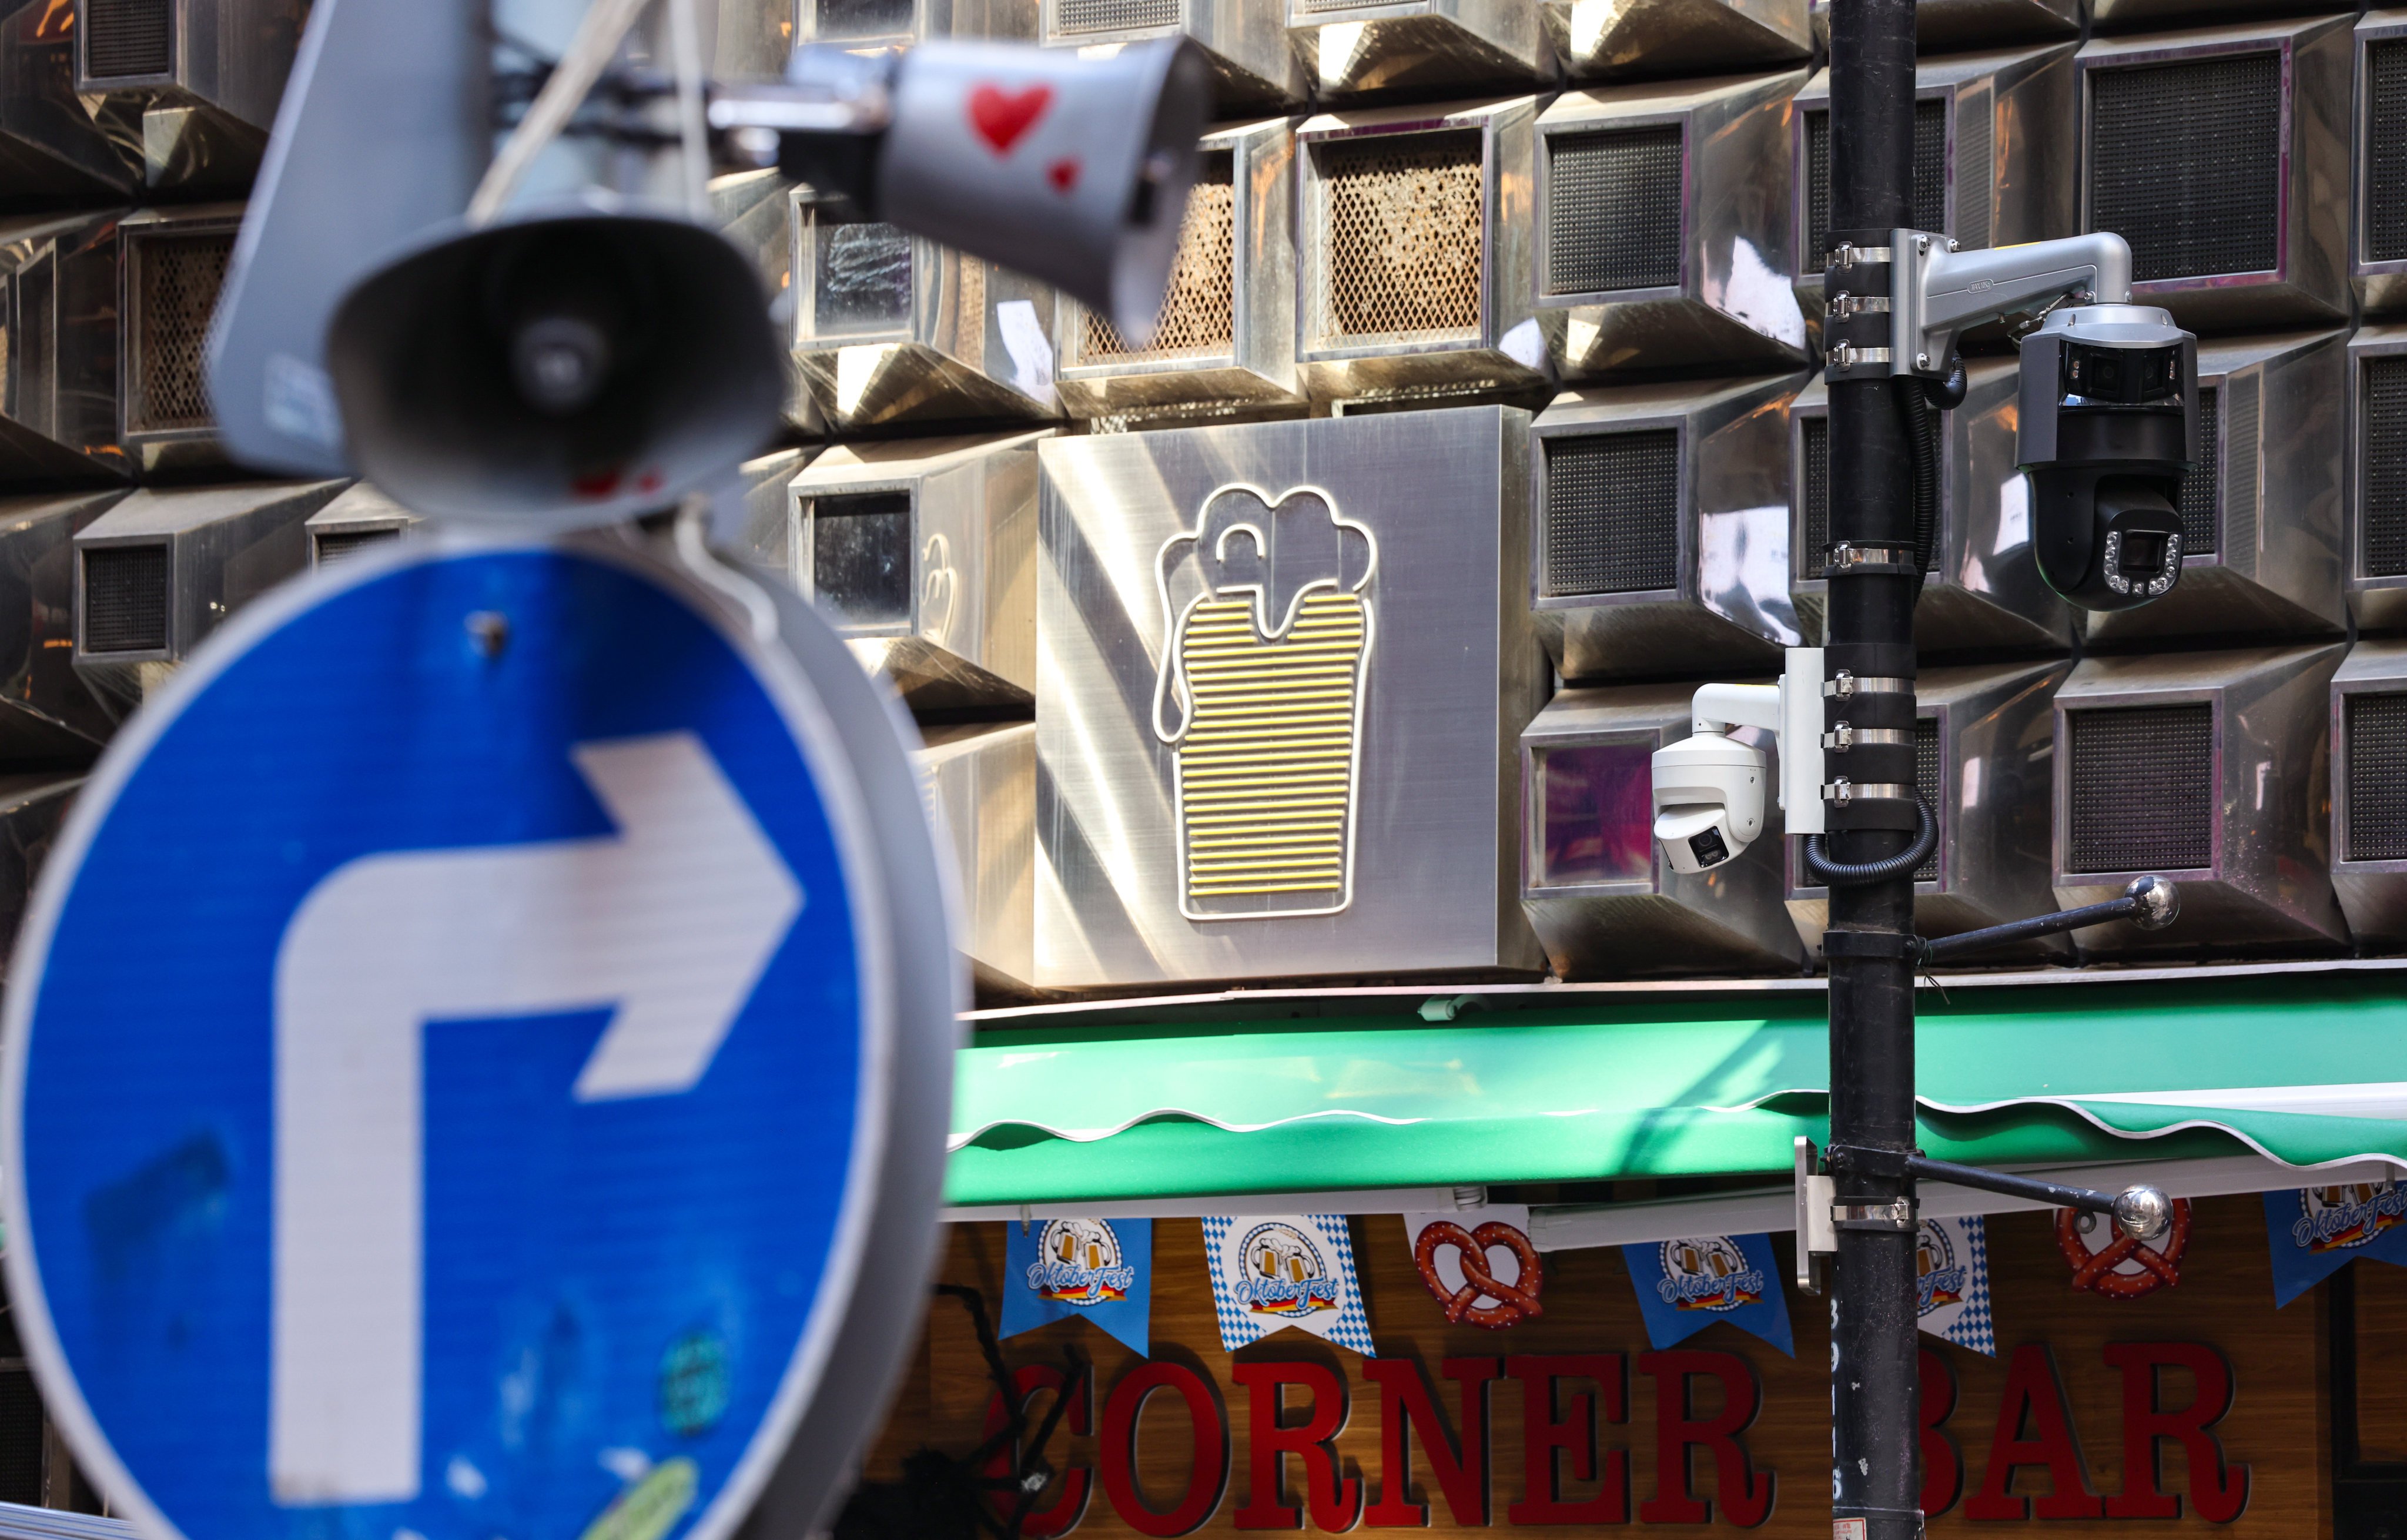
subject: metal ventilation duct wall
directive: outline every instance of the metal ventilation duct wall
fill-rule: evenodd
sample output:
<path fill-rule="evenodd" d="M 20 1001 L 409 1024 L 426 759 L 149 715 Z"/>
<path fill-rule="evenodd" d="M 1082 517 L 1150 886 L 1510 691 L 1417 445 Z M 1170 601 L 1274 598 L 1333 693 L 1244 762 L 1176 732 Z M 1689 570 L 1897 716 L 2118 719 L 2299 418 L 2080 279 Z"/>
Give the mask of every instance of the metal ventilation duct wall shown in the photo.
<path fill-rule="evenodd" d="M 796 43 L 826 42 L 852 49 L 874 46 L 907 47 L 916 42 L 938 38 L 979 38 L 1029 41 L 1038 37 L 1040 0 L 796 0 Z"/>
<path fill-rule="evenodd" d="M 2364 314 L 2371 316 L 2407 312 L 2407 8 L 2370 11 L 2356 24 L 2354 45 L 2355 67 L 2352 210 L 2351 275 Z"/>
<path fill-rule="evenodd" d="M 2331 684 L 2332 779 L 2331 839 L 2333 884 L 2359 948 L 2392 952 L 2407 947 L 2407 640 L 2364 639 L 2352 648 Z"/>
<path fill-rule="evenodd" d="M 1916 930 L 1926 936 L 1947 935 L 2053 911 L 2058 906 L 2051 886 L 2050 833 L 2055 743 L 2052 702 L 2071 665 L 2056 660 L 1923 669 L 1916 684 L 1916 763 L 1917 789 L 1934 811 L 1940 837 L 1930 861 L 1916 873 Z M 1811 881 L 1798 848 L 1787 851 L 1787 910 L 1809 948 L 1817 951 L 1829 920 L 1828 889 Z M 2070 943 L 2053 938 L 2000 950 L 1989 962 L 2070 957 Z M 1830 757 L 1830 774 L 1844 774 L 1844 759 Z"/>
<path fill-rule="evenodd" d="M 1741 380 L 1587 388 L 1567 392 L 1537 419 L 1531 436 L 1535 536 L 1530 591 L 1539 635 L 1563 678 L 1579 681 L 1719 669 L 1775 668 L 1783 647 L 1803 644 L 1787 586 L 1789 484 L 1787 407 L 1805 377 L 1779 376 Z"/>
<path fill-rule="evenodd" d="M 1163 421 L 1204 413 L 1219 416 L 1248 409 L 1292 409 L 1304 402 L 1295 361 L 1294 138 L 1289 120 L 1274 120 L 1209 133 L 1183 223 L 1180 249 L 1155 334 L 1144 349 L 1131 348 L 1105 318 L 1065 297 L 1059 301 L 1058 390 L 1070 415 Z"/>
<path fill-rule="evenodd" d="M 0 776 L 0 945 L 13 946 L 41 871 L 55 844 L 64 820 L 83 784 L 83 776 L 49 771 Z M 30 1409 L 36 1428 L 44 1421 L 37 1398 Z M 8 1431 L 11 1439 L 21 1436 L 16 1430 Z"/>
<path fill-rule="evenodd" d="M 123 241 L 116 215 L 86 215 L 0 223 L 0 488 L 36 488 L 129 481 L 133 468 L 120 440 L 121 288 Z"/>
<path fill-rule="evenodd" d="M 21 4 L 0 28 L 0 207 L 14 210 L 104 206 L 127 201 L 141 184 L 139 115 L 111 110 L 104 103 L 97 112 L 88 111 L 75 93 L 77 39 L 72 8 L 48 6 L 38 11 Z"/>
<path fill-rule="evenodd" d="M 113 734 L 115 723 L 73 668 L 76 602 L 75 536 L 122 498 L 122 492 L 103 492 L 0 500 L 0 758 L 14 765 L 87 763 Z"/>
<path fill-rule="evenodd" d="M 206 387 L 206 347 L 208 329 L 227 272 L 242 213 L 238 206 L 214 206 L 192 210 L 149 211 L 126 218 L 122 225 L 124 255 L 121 311 L 124 344 L 124 382 L 121 438 L 145 471 L 221 466 L 226 463 L 215 431 Z"/>
<path fill-rule="evenodd" d="M 1557 974 L 1568 979 L 1795 970 L 1805 956 L 1782 899 L 1781 852 L 1785 845 L 1778 807 L 1768 807 L 1763 835 L 1734 861 L 1707 874 L 1684 876 L 1670 869 L 1652 838 L 1651 757 L 1656 749 L 1688 736 L 1693 684 L 1647 684 L 1560 692 L 1521 735 L 1522 817 L 1521 901 Z"/>
<path fill-rule="evenodd" d="M 2198 331 L 2346 321 L 2348 204 L 2333 192 L 2347 184 L 2348 22 L 2332 18 L 2094 40 L 2080 50 L 2083 228 L 2122 233 L 2133 248 L 2135 302 L 2163 306 Z"/>
<path fill-rule="evenodd" d="M 2119 34 L 2203 22 L 2249 20 L 2261 17 L 2329 15 L 2339 8 L 2328 0 L 2088 0 L 2094 31 L 2102 34 Z"/>
<path fill-rule="evenodd" d="M 2330 690 L 2345 649 L 2338 645 L 2131 656 L 2092 655 L 2078 665 L 2056 696 L 2054 887 L 2065 907 L 2115 897 L 2133 877 L 2155 873 L 2181 885 L 2181 917 L 2164 932 L 2147 932 L 2120 923 L 2084 930 L 2075 937 L 2086 955 L 2111 956 L 2329 952 L 2347 943 L 2348 931 L 2330 880 Z"/>
<path fill-rule="evenodd" d="M 1526 90 L 1552 77 L 1554 61 L 1533 0 L 1286 0 L 1289 37 L 1317 97 L 1340 98 L 1366 93 L 1405 91 L 1467 95 L 1480 89 Z"/>
<path fill-rule="evenodd" d="M 914 710 L 1029 705 L 1035 683 L 1034 574 L 1038 433 L 988 437 L 919 439 L 841 446 L 820 455 L 787 484 L 790 520 L 780 554 L 757 542 L 748 554 L 757 564 L 776 563 L 801 592 L 815 601 L 869 670 L 887 676 Z"/>
<path fill-rule="evenodd" d="M 1034 877 L 1036 792 L 1036 728 L 1033 722 L 1003 722 L 923 728 L 925 747 L 915 757 L 951 839 L 963 910 L 962 945 L 981 992 L 1026 993 L 1033 970 Z"/>
<path fill-rule="evenodd" d="M 2359 327 L 2347 343 L 2347 478 L 2343 544 L 2347 595 L 2359 625 L 2370 632 L 2407 629 L 2407 324 Z"/>
<path fill-rule="evenodd" d="M 401 538 L 420 519 L 371 484 L 363 481 L 356 483 L 306 520 L 305 529 L 308 541 L 309 564 L 314 568 L 331 565 L 374 550 Z"/>
<path fill-rule="evenodd" d="M 1573 78 L 1587 80 L 1715 76 L 1803 62 L 1815 50 L 1807 0 L 1776 0 L 1767 5 L 1741 0 L 1686 0 L 1650 7 L 1582 5 L 1578 0 L 1540 0 L 1540 15 L 1558 57 Z"/>
<path fill-rule="evenodd" d="M 1302 65 L 1287 38 L 1287 0 L 1042 0 L 1042 41 L 1053 47 L 1098 47 L 1184 34 L 1198 45 L 1214 72 L 1216 99 L 1224 109 L 1275 108 L 1301 104 L 1308 95 Z"/>
<path fill-rule="evenodd" d="M 1962 406 L 1942 414 L 1941 515 L 1928 578 L 1916 610 L 1916 645 L 1926 652 L 1958 653 L 1992 649 L 2069 648 L 2072 613 L 2039 577 L 2032 556 L 2029 486 L 2016 463 L 2017 367 L 2014 358 L 1975 357 L 1967 363 L 1967 394 Z M 1791 588 L 1802 628 L 1817 642 L 1823 635 L 1829 590 L 1823 570 L 1829 535 L 1828 393 L 1817 376 L 1792 403 Z"/>
<path fill-rule="evenodd" d="M 1530 207 L 1534 97 L 1444 109 L 1406 107 L 1315 117 L 1299 127 L 1299 358 L 1310 393 L 1320 399 L 1423 399 L 1451 392 L 1490 392 L 1546 386 L 1553 379 L 1562 335 L 1561 312 L 1533 312 L 1531 222 L 1512 215 Z"/>
<path fill-rule="evenodd" d="M 2099 642 L 2134 642 L 2152 637 L 2313 637 L 2336 635 L 2347 629 L 2343 583 L 2343 493 L 2346 430 L 2347 333 L 2329 331 L 2206 341 L 2199 349 L 2201 462 L 2184 480 L 2179 504 L 2185 529 L 2183 576 L 2171 594 L 2135 610 L 2085 615 L 2087 636 Z"/>
<path fill-rule="evenodd" d="M 237 195 L 246 189 L 259 164 L 297 49 L 307 8 L 306 0 L 76 0 L 77 91 L 97 102 L 104 114 L 138 125 L 128 145 L 140 152 L 143 179 L 152 188 L 176 190 L 183 195 Z"/>
<path fill-rule="evenodd" d="M 2074 46 L 2067 43 L 2011 50 L 1926 57 L 1916 63 L 1913 215 L 1916 227 L 1948 235 L 1966 250 L 2018 244 L 2072 234 L 2078 228 L 2073 135 Z M 1797 93 L 1791 133 L 1793 188 L 1790 220 L 1796 245 L 1795 288 L 1810 326 L 1817 337 L 1825 305 L 1822 276 L 1830 231 L 1830 71 L 1824 67 Z"/>
<path fill-rule="evenodd" d="M 2084 22 L 2081 0 L 1918 0 L 1916 9 L 1917 50 L 1925 54 L 2077 37 Z M 1818 54 L 1828 58 L 1830 29 L 1830 0 L 1812 0 L 1810 22 Z"/>
<path fill-rule="evenodd" d="M 814 201 L 804 188 L 791 197 L 795 290 L 793 358 L 812 408 L 840 432 L 891 424 L 1048 420 L 1061 414 L 1054 378 L 1055 292 L 1033 279 L 880 222 L 853 220 L 839 206 Z"/>
<path fill-rule="evenodd" d="M 1785 173 L 1792 96 L 1806 77 L 1802 71 L 1689 85 L 1620 86 L 1564 94 L 1538 120 L 1535 167 L 1541 307 L 1566 314 L 1566 373 L 1591 376 L 1713 364 L 1775 367 L 1803 362 L 1808 329 L 1782 278 L 1794 268 Z"/>

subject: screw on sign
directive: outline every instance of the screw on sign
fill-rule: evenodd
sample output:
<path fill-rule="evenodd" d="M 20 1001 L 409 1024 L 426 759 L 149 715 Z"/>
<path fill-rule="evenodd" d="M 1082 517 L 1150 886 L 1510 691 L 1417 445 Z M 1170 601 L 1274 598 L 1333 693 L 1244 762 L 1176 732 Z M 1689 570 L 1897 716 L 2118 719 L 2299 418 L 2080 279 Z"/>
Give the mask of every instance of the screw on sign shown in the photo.
<path fill-rule="evenodd" d="M 1468 1232 L 1460 1225 L 1443 1220 L 1423 1226 L 1415 1246 L 1416 1262 L 1425 1285 L 1445 1306 L 1448 1324 L 1469 1323 L 1489 1329 L 1503 1329 L 1544 1314 L 1538 1297 L 1543 1286 L 1543 1268 L 1535 1248 L 1522 1231 L 1503 1221 L 1488 1221 Z M 1511 1252 L 1518 1267 L 1510 1282 L 1498 1278 L 1488 1264 L 1489 1248 L 1502 1248 Z M 1439 1255 L 1451 1248 L 1463 1282 L 1460 1287 L 1449 1288 L 1440 1274 Z"/>
<path fill-rule="evenodd" d="M 2109 1299 L 2133 1299 L 2178 1283 L 2178 1263 L 2186 1249 L 2191 1227 L 2191 1205 L 2187 1200 L 2173 1200 L 2171 1219 L 2165 1230 L 2144 1241 L 2122 1233 L 2108 1216 L 2070 1209 L 2058 1209 L 2056 1232 L 2059 1248 L 2073 1270 L 2072 1288 L 2090 1290 Z"/>

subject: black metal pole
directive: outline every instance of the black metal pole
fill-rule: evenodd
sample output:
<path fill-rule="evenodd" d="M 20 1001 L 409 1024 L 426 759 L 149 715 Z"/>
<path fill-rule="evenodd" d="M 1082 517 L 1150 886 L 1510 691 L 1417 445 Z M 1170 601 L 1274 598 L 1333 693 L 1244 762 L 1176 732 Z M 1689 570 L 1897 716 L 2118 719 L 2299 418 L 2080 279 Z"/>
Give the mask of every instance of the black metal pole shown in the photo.
<path fill-rule="evenodd" d="M 1849 1219 L 1838 1232 L 1832 1295 L 1833 1540 L 1919 1540 L 1917 1355 L 1913 1177 L 1836 1168 L 1836 1198 L 1857 1215 L 1887 1209 L 1890 1219 Z M 1904 850 L 1915 828 L 1913 608 L 1919 575 L 1879 561 L 1831 569 L 1826 668 L 1861 681 L 1902 681 L 1902 689 L 1862 688 L 1827 702 L 1829 722 L 1902 730 L 1901 743 L 1861 746 L 1830 760 L 1830 772 L 1871 792 L 1830 808 L 1830 848 L 1841 862 L 1872 862 Z M 1832 0 L 1830 242 L 1885 253 L 1893 228 L 1911 227 L 1915 60 L 1914 0 Z M 1830 959 L 1831 1144 L 1903 1152 L 1915 1147 L 1913 977 L 1908 959 L 1869 945 Z M 1834 543 L 1912 549 L 1915 535 L 1910 450 L 1886 366 L 1830 370 L 1829 393 L 1830 536 Z M 1913 929 L 1912 877 L 1830 890 L 1832 928 L 1909 936 Z M 1887 307 L 1844 318 L 1835 304 L 1825 323 L 1826 346 L 1887 350 Z M 1890 264 L 1877 261 L 1826 266 L 1826 295 L 1887 296 Z"/>

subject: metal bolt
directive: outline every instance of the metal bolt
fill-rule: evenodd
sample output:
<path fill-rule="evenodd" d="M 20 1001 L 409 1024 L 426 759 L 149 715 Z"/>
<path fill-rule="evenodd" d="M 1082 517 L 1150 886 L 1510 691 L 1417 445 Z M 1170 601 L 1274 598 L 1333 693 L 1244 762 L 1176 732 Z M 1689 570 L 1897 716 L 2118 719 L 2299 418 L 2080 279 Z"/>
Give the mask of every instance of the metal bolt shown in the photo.
<path fill-rule="evenodd" d="M 497 658 L 508 644 L 509 625 L 506 616 L 497 611 L 476 611 L 466 617 L 465 627 L 473 646 L 483 656 L 489 659 Z"/>
<path fill-rule="evenodd" d="M 2136 1240 L 2145 1241 L 2165 1232 L 2171 1222 L 2172 1211 L 2171 1200 L 2163 1191 L 2156 1187 L 2141 1185 L 2127 1189 L 2114 1200 L 2114 1217 L 2117 1227 L 2127 1235 Z"/>
<path fill-rule="evenodd" d="M 1916 352 L 1916 368 L 1927 369 L 1930 366 L 1930 355 L 1926 352 Z"/>

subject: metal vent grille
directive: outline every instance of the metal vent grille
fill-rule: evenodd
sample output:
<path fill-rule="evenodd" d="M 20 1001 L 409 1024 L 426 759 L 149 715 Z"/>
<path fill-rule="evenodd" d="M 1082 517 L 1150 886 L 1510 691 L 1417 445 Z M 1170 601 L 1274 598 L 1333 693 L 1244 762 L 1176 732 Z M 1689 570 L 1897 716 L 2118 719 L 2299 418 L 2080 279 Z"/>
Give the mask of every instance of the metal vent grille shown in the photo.
<path fill-rule="evenodd" d="M 1383 0 L 1297 0 L 1297 7 L 1304 14 L 1316 14 L 1357 8 L 1369 5 L 1377 6 Z"/>
<path fill-rule="evenodd" d="M 45 1437 L 45 1409 L 30 1371 L 20 1368 L 0 1372 L 0 1502 L 34 1506 L 41 1504 Z"/>
<path fill-rule="evenodd" d="M 88 653 L 161 651 L 168 647 L 168 551 L 164 544 L 93 548 L 83 553 L 82 626 L 83 650 Z"/>
<path fill-rule="evenodd" d="M 82 21 L 86 29 L 85 67 L 87 76 L 94 81 L 164 75 L 171 71 L 174 0 L 85 0 Z"/>
<path fill-rule="evenodd" d="M 2212 706 L 2197 704 L 2070 711 L 2070 810 L 2067 869 L 2072 872 L 2162 872 L 2199 869 L 2212 865 L 2216 802 Z"/>
<path fill-rule="evenodd" d="M 1947 234 L 1945 189 L 1947 184 L 1946 144 L 1948 122 L 1947 102 L 1943 98 L 1917 99 L 1915 114 L 1913 215 L 1916 228 Z M 1827 107 L 1807 110 L 1804 115 L 1807 211 L 1806 266 L 1817 274 L 1825 264 L 1829 243 L 1831 180 L 1830 115 Z"/>
<path fill-rule="evenodd" d="M 134 246 L 136 286 L 135 309 L 131 321 L 133 378 L 127 413 L 129 431 L 141 432 L 207 427 L 211 416 L 205 387 L 204 350 L 209 323 L 225 276 L 235 239 L 234 231 L 209 234 L 145 236 Z"/>
<path fill-rule="evenodd" d="M 1164 28 L 1175 25 L 1180 19 L 1180 0 L 1058 0 L 1055 15 L 1056 32 L 1062 34 L 1086 34 L 1143 28 Z"/>
<path fill-rule="evenodd" d="M 2224 450 L 2218 467 L 2222 504 L 2220 549 L 2237 553 L 2253 552 L 2257 547 L 2259 506 L 2258 456 L 2260 378 L 2253 373 L 2227 381 L 2223 418 Z"/>
<path fill-rule="evenodd" d="M 906 36 L 914 30 L 916 0 L 817 0 L 816 36 L 822 38 L 877 37 Z"/>
<path fill-rule="evenodd" d="M 1991 88 L 1986 86 L 1959 88 L 1956 123 L 1960 136 L 1952 159 L 1957 189 L 1951 233 L 1968 250 L 1990 246 L 1994 166 L 1992 145 L 1993 117 Z"/>
<path fill-rule="evenodd" d="M 2088 167 L 2088 229 L 2120 232 L 2132 247 L 2136 278 L 2144 281 L 2272 270 L 2278 261 L 2281 61 L 2274 52 L 2250 52 L 2176 64 L 2092 72 Z"/>
<path fill-rule="evenodd" d="M 817 497 L 813 503 L 811 523 L 813 597 L 840 612 L 841 620 L 854 626 L 906 626 L 912 619 L 913 555 L 910 493 L 898 492 Z"/>
<path fill-rule="evenodd" d="M 1944 807 L 1940 723 L 1936 716 L 1916 716 L 1915 726 L 1916 777 L 1917 790 L 1937 818 Z M 1916 881 L 1938 881 L 1940 874 L 1940 848 L 1934 845 L 1932 856 L 1913 874 Z"/>
<path fill-rule="evenodd" d="M 1803 569 L 1805 577 L 1818 578 L 1827 575 L 1826 548 L 1830 540 L 1829 461 L 1829 421 L 1827 416 L 1819 414 L 1800 419 L 1802 457 L 1801 482 L 1803 509 Z"/>
<path fill-rule="evenodd" d="M 1105 317 L 1086 310 L 1081 362 L 1131 361 L 1232 353 L 1234 348 L 1235 206 L 1232 156 L 1221 151 L 1204 157 L 1185 212 L 1177 257 L 1153 337 L 1147 349 L 1131 349 Z"/>
<path fill-rule="evenodd" d="M 2407 355 L 2388 355 L 2366 359 L 2363 378 L 2364 419 L 2361 428 L 2363 558 L 2366 577 L 2407 577 Z"/>
<path fill-rule="evenodd" d="M 400 527 L 363 530 L 321 532 L 314 535 L 315 563 L 320 566 L 330 565 L 358 554 L 365 549 L 398 538 L 401 533 Z"/>
<path fill-rule="evenodd" d="M 1590 133 L 1556 135 L 1548 140 L 1548 292 L 1580 293 L 1670 287 L 1680 282 L 1685 130 L 1672 123 Z"/>
<path fill-rule="evenodd" d="M 1680 436 L 1675 428 L 1549 438 L 1546 443 L 1546 511 L 1544 595 L 1553 597 L 1669 590 L 1677 587 Z"/>
<path fill-rule="evenodd" d="M 2366 143 L 2364 163 L 2366 260 L 2380 262 L 2407 260 L 2407 38 L 2370 44 L 2366 67 Z"/>
<path fill-rule="evenodd" d="M 1477 333 L 1481 318 L 1484 186 L 1481 135 L 1470 132 L 1335 142 L 1320 150 L 1326 214 L 1319 328 L 1323 335 L 1351 340 Z"/>
<path fill-rule="evenodd" d="M 2220 506 L 2219 482 L 2220 440 L 2218 433 L 2220 388 L 2201 385 L 2198 392 L 2200 458 L 2197 466 L 2183 476 L 2176 505 L 2181 520 L 2185 556 L 2216 551 Z"/>
<path fill-rule="evenodd" d="M 2344 859 L 2354 861 L 2407 861 L 2407 693 L 2353 693 L 2344 697 L 2346 848 Z"/>

